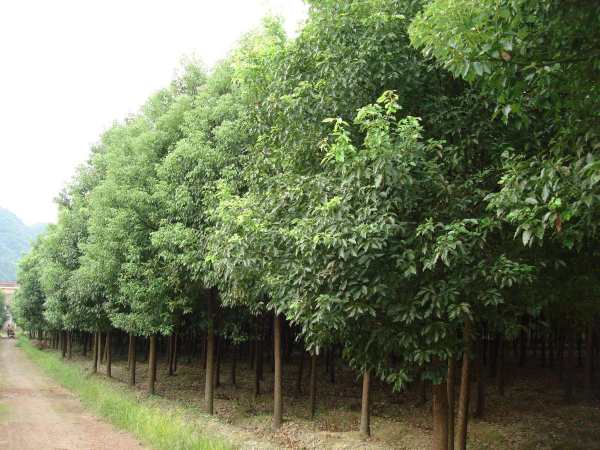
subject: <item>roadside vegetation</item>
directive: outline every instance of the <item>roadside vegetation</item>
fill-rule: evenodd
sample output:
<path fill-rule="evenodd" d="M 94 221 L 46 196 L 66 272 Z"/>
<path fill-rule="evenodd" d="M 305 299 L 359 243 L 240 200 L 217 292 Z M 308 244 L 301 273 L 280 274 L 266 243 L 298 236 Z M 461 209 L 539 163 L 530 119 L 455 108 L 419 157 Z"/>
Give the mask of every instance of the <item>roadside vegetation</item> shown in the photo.
<path fill-rule="evenodd" d="M 310 15 L 296 39 L 288 39 L 279 20 L 268 17 L 260 28 L 242 38 L 230 55 L 208 71 L 199 61 L 187 61 L 170 84 L 150 97 L 138 113 L 114 124 L 91 149 L 90 156 L 58 198 L 59 217 L 20 263 L 14 313 L 20 327 L 71 359 L 74 347 L 90 360 L 90 369 L 113 378 L 113 359 L 126 353 L 128 384 L 140 385 L 139 370 L 144 369 L 144 387 L 151 395 L 159 392 L 164 377 L 176 377 L 183 357 L 201 371 L 192 382 L 196 393 L 202 389 L 205 413 L 218 415 L 224 363 L 235 387 L 243 360 L 251 370 L 253 382 L 245 387 L 254 399 L 270 395 L 270 427 L 278 433 L 289 419 L 289 393 L 296 389 L 308 401 L 307 416 L 312 421 L 327 403 L 322 394 L 325 380 L 335 384 L 340 372 L 349 373 L 360 389 L 359 415 L 351 427 L 370 443 L 377 392 L 418 393 L 422 403 L 432 401 L 427 413 L 433 450 L 466 449 L 473 420 L 492 420 L 490 401 L 506 406 L 510 377 L 535 366 L 550 382 L 538 398 L 559 389 L 563 406 L 598 399 L 600 226 L 600 3 L 551 0 L 370 0 L 352 1 L 310 0 Z M 272 372 L 272 383 L 266 383 L 266 365 Z"/>
<path fill-rule="evenodd" d="M 219 450 L 233 448 L 220 438 L 207 436 L 202 429 L 202 419 L 192 420 L 185 416 L 181 410 L 173 407 L 169 409 L 156 404 L 151 397 L 137 396 L 132 392 L 114 383 L 106 382 L 100 378 L 87 376 L 78 366 L 65 364 L 56 353 L 44 352 L 37 348 L 25 337 L 20 337 L 18 344 L 32 361 L 41 367 L 45 373 L 79 397 L 86 408 L 104 418 L 119 428 L 131 432 L 150 448 L 169 450 L 176 449 Z M 204 420 L 210 420 L 207 416 Z"/>

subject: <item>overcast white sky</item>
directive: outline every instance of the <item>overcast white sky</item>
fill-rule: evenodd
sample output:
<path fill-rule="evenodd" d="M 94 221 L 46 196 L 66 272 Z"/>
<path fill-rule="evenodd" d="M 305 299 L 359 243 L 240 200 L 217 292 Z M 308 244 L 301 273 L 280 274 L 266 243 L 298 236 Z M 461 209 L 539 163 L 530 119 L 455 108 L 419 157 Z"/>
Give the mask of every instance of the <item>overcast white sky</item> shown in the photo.
<path fill-rule="evenodd" d="M 115 119 L 120 119 L 137 110 L 151 93 L 165 86 L 171 80 L 182 55 L 195 54 L 209 66 L 226 55 L 243 33 L 257 26 L 263 16 L 270 12 L 283 15 L 289 32 L 295 31 L 306 14 L 306 7 L 301 0 L 0 0 L 0 206 L 12 211 L 28 224 L 56 221 L 56 210 L 53 199 L 71 177 L 76 167 L 86 160 L 90 146 Z"/>

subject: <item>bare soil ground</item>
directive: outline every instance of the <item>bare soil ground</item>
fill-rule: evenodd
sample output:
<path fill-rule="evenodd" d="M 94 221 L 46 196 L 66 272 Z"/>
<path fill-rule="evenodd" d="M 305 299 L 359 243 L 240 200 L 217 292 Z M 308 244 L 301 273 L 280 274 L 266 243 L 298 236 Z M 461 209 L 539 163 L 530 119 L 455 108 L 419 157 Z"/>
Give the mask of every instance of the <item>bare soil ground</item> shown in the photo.
<path fill-rule="evenodd" d="M 15 340 L 0 339 L 0 450 L 40 450 L 44 449 L 87 450 L 119 450 L 144 448 L 135 438 L 118 430 L 85 411 L 76 397 L 42 374 L 39 368 L 26 357 L 15 345 Z"/>
<path fill-rule="evenodd" d="M 426 450 L 431 447 L 431 402 L 418 406 L 415 392 L 392 393 L 389 387 L 375 382 L 373 397 L 372 439 L 365 441 L 357 433 L 360 414 L 360 382 L 348 368 L 338 365 L 335 383 L 330 383 L 324 369 L 320 366 L 318 392 L 319 409 L 314 421 L 310 420 L 307 394 L 309 373 L 305 363 L 303 393 L 296 392 L 297 360 L 284 364 L 284 425 L 279 432 L 271 432 L 272 390 L 272 372 L 269 364 L 265 362 L 262 394 L 256 400 L 253 395 L 254 373 L 242 358 L 238 363 L 237 388 L 229 383 L 231 362 L 226 357 L 221 364 L 221 384 L 216 390 L 216 420 L 203 421 L 208 429 L 225 437 L 239 448 L 336 449 L 387 449 Z M 578 389 L 576 404 L 566 405 L 556 369 L 539 369 L 537 362 L 532 360 L 524 370 L 510 365 L 505 397 L 500 397 L 492 379 L 487 379 L 486 412 L 484 418 L 471 420 L 469 449 L 480 450 L 600 450 L 600 400 L 597 392 L 589 395 Z M 202 416 L 204 375 L 198 360 L 189 362 L 185 356 L 180 359 L 177 375 L 169 377 L 165 360 L 159 363 L 157 393 L 165 407 L 171 405 L 184 406 L 193 421 Z M 126 355 L 115 356 L 112 373 L 115 380 L 125 383 L 128 379 Z M 147 366 L 141 357 L 136 375 L 141 396 L 145 389 Z M 89 369 L 92 361 L 74 355 L 74 361 Z"/>

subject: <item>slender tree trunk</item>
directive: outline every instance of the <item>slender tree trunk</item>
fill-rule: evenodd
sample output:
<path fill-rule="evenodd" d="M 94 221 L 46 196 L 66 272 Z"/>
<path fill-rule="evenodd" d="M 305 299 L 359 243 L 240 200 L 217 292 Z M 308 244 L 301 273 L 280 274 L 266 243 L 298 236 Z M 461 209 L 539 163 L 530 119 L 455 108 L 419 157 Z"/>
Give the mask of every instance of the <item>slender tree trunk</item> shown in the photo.
<path fill-rule="evenodd" d="M 569 335 L 567 353 L 567 370 L 565 384 L 565 401 L 568 403 L 573 403 L 574 399 L 574 380 L 576 363 L 575 356 L 576 336 L 576 332 L 574 328 L 572 331 L 569 331 Z"/>
<path fill-rule="evenodd" d="M 589 323 L 587 328 L 586 335 L 586 344 L 585 367 L 585 388 L 587 393 L 591 395 L 593 384 L 593 323 Z"/>
<path fill-rule="evenodd" d="M 318 358 L 317 354 L 313 351 L 311 355 L 311 361 L 310 384 L 310 409 L 311 419 L 313 419 L 315 415 L 316 409 L 316 392 L 317 362 L 317 358 Z"/>
<path fill-rule="evenodd" d="M 497 364 L 499 347 L 500 335 L 496 333 L 495 335 L 490 348 L 489 371 L 489 375 L 491 378 L 495 378 L 497 374 Z"/>
<path fill-rule="evenodd" d="M 207 336 L 203 335 L 201 338 L 201 354 L 202 366 L 206 372 L 207 360 Z"/>
<path fill-rule="evenodd" d="M 470 356 L 472 352 L 472 325 L 470 320 L 467 320 L 464 325 L 463 337 L 464 341 L 464 348 L 461 371 L 461 380 L 458 407 L 457 418 L 456 447 L 457 450 L 466 450 L 469 411 L 470 389 Z M 502 378 L 502 367 L 498 367 L 499 371 L 498 379 Z M 500 347 L 499 352 L 503 350 Z"/>
<path fill-rule="evenodd" d="M 555 353 L 555 338 L 553 334 L 551 334 L 548 339 L 549 352 L 549 356 L 548 367 L 553 369 L 554 365 Z"/>
<path fill-rule="evenodd" d="M 527 320 L 524 318 L 522 321 L 522 326 L 523 328 L 520 333 L 520 342 L 519 363 L 519 367 L 524 367 L 526 363 L 527 355 L 527 335 L 526 330 L 527 324 Z"/>
<path fill-rule="evenodd" d="M 544 368 L 546 367 L 546 338 L 543 334 L 539 339 L 540 341 L 540 365 L 543 369 Z"/>
<path fill-rule="evenodd" d="M 66 357 L 67 349 L 67 333 L 66 331 L 62 331 L 61 334 L 62 340 L 61 344 L 62 357 L 64 358 Z"/>
<path fill-rule="evenodd" d="M 504 337 L 502 336 L 499 344 L 498 359 L 498 370 L 497 383 L 498 391 L 500 396 L 504 396 L 505 390 L 505 344 Z"/>
<path fill-rule="evenodd" d="M 98 335 L 98 364 L 99 366 L 102 365 L 103 361 L 103 355 L 104 349 L 102 336 L 102 332 L 100 331 Z"/>
<path fill-rule="evenodd" d="M 455 361 L 454 357 L 450 357 L 448 361 L 447 385 L 448 407 L 448 450 L 454 450 L 454 424 L 455 418 L 454 414 L 455 396 Z"/>
<path fill-rule="evenodd" d="M 98 332 L 95 332 L 93 336 L 93 343 L 92 354 L 93 360 L 92 371 L 93 373 L 97 373 L 98 367 Z"/>
<path fill-rule="evenodd" d="M 361 409 L 360 432 L 362 437 L 367 438 L 371 436 L 370 417 L 370 371 L 366 370 L 363 375 L 363 383 L 362 392 Z"/>
<path fill-rule="evenodd" d="M 69 331 L 68 334 L 68 342 L 67 340 L 68 348 L 68 358 L 69 360 L 72 359 L 72 331 Z"/>
<path fill-rule="evenodd" d="M 172 360 L 173 362 L 173 334 L 172 334 L 168 336 L 167 353 L 167 359 L 168 375 L 171 376 L 173 375 L 173 365 Z"/>
<path fill-rule="evenodd" d="M 483 418 L 485 411 L 485 377 L 482 365 L 482 355 L 483 347 L 482 342 L 480 337 L 477 343 L 476 367 L 475 365 L 477 384 L 475 402 L 476 400 L 475 407 L 474 416 L 478 418 Z"/>
<path fill-rule="evenodd" d="M 417 402 L 415 406 L 420 406 L 424 405 L 427 401 L 426 381 L 423 377 L 423 375 L 422 370 L 420 370 L 418 376 L 419 378 L 417 384 L 416 382 L 417 395 L 418 397 Z"/>
<path fill-rule="evenodd" d="M 335 384 L 335 377 L 336 355 L 336 349 L 333 345 L 330 350 L 330 354 L 329 375 L 329 379 L 330 383 Z"/>
<path fill-rule="evenodd" d="M 302 386 L 304 366 L 305 353 L 303 349 L 301 349 L 300 354 L 299 368 L 298 369 L 297 376 L 296 391 L 298 395 L 302 394 Z"/>
<path fill-rule="evenodd" d="M 232 356 L 231 377 L 231 385 L 235 387 L 237 386 L 236 379 L 237 360 L 238 356 L 238 345 L 234 344 L 232 350 Z"/>
<path fill-rule="evenodd" d="M 109 345 L 108 347 L 108 342 L 110 338 L 109 334 L 111 333 L 109 332 L 107 332 L 105 338 L 106 342 L 104 348 L 103 360 L 106 361 L 107 361 L 108 355 Z"/>
<path fill-rule="evenodd" d="M 447 387 L 445 381 L 440 384 L 435 384 L 432 386 L 433 398 L 433 444 L 432 450 L 448 450 L 448 404 Z"/>
<path fill-rule="evenodd" d="M 179 339 L 179 336 L 176 332 L 174 336 L 173 349 L 173 362 L 172 360 L 173 368 L 173 373 L 176 374 L 177 372 L 178 365 L 179 351 L 179 347 L 178 343 Z"/>
<path fill-rule="evenodd" d="M 282 360 L 281 337 L 282 320 L 279 314 L 275 313 L 274 318 L 274 325 L 273 323 L 274 333 L 273 335 L 274 343 L 273 349 L 274 353 L 274 364 L 275 368 L 274 375 L 274 410 L 272 426 L 273 430 L 277 430 L 281 427 L 283 418 L 283 404 L 282 381 Z"/>
<path fill-rule="evenodd" d="M 561 334 L 558 339 L 558 361 L 559 365 L 558 369 L 559 373 L 559 379 L 561 382 L 564 381 L 564 368 L 565 364 L 564 357 L 564 352 L 566 344 L 566 336 L 563 334 Z"/>
<path fill-rule="evenodd" d="M 149 363 L 149 382 L 148 389 L 150 394 L 153 395 L 155 394 L 155 388 L 157 369 L 157 335 L 152 335 L 149 339 L 149 357 L 148 355 Z"/>
<path fill-rule="evenodd" d="M 129 333 L 129 346 L 128 350 L 129 358 L 129 385 L 134 386 L 136 382 L 136 337 L 133 333 Z"/>
<path fill-rule="evenodd" d="M 102 363 L 103 342 L 102 336 L 102 332 L 100 330 L 97 335 L 97 364 L 99 369 Z"/>
<path fill-rule="evenodd" d="M 260 355 L 262 354 L 261 350 L 262 344 L 259 337 L 257 337 L 254 354 L 255 356 L 255 365 L 254 363 L 255 376 L 254 397 L 257 398 L 260 394 L 261 369 L 260 359 Z"/>
<path fill-rule="evenodd" d="M 580 333 L 576 333 L 577 353 L 577 368 L 579 368 L 583 367 L 582 348 L 582 337 Z"/>
<path fill-rule="evenodd" d="M 111 331 L 109 330 L 106 334 L 106 351 L 107 355 L 106 362 L 107 360 L 106 367 L 106 371 L 107 377 L 111 378 L 112 376 L 112 340 Z"/>
<path fill-rule="evenodd" d="M 205 398 L 206 413 L 213 415 L 214 413 L 214 373 L 215 369 L 214 364 L 215 343 L 214 324 L 214 300 L 215 294 L 213 288 L 209 295 L 207 304 L 208 322 L 206 354 Z"/>
<path fill-rule="evenodd" d="M 82 336 L 82 356 L 85 357 L 87 356 L 87 347 L 88 337 L 87 333 L 84 333 Z"/>
<path fill-rule="evenodd" d="M 222 339 L 218 336 L 216 336 L 216 366 L 215 385 L 216 387 L 220 387 L 221 383 L 220 381 L 221 363 L 223 348 L 222 350 L 223 343 Z"/>
<path fill-rule="evenodd" d="M 264 357 L 266 341 L 265 337 L 263 336 L 260 341 L 259 345 L 257 348 L 257 359 L 256 363 L 259 376 L 259 380 L 262 381 L 264 380 L 264 361 L 265 357 Z"/>
<path fill-rule="evenodd" d="M 143 344 L 145 352 L 144 353 L 144 358 L 143 362 L 148 364 L 149 367 L 149 362 L 150 346 L 150 342 L 149 338 L 145 338 Z"/>

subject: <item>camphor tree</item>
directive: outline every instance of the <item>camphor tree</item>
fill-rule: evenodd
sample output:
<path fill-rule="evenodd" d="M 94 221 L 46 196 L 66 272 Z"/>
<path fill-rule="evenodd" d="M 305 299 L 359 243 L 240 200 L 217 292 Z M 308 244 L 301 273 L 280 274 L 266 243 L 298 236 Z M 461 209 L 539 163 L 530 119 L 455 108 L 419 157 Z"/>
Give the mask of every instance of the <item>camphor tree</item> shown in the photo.
<path fill-rule="evenodd" d="M 96 333 L 97 349 L 106 337 L 109 375 L 111 336 L 129 335 L 130 384 L 135 384 L 135 336 L 150 338 L 150 393 L 155 391 L 157 348 L 162 336 L 169 336 L 168 360 L 180 336 L 206 349 L 204 396 L 207 411 L 213 415 L 219 349 L 233 348 L 232 380 L 235 384 L 235 354 L 244 341 L 256 368 L 254 392 L 259 395 L 265 342 L 273 342 L 274 380 L 273 429 L 283 422 L 282 352 L 311 353 L 311 417 L 316 409 L 318 355 L 340 351 L 357 379 L 363 377 L 361 433 L 369 436 L 371 387 L 376 378 L 398 390 L 432 383 L 434 449 L 466 448 L 471 379 L 477 382 L 473 400 L 477 417 L 485 413 L 484 355 L 503 395 L 505 347 L 515 344 L 519 364 L 526 364 L 528 345 L 551 345 L 570 375 L 576 343 L 586 343 L 586 386 L 590 388 L 597 311 L 598 121 L 597 5 L 543 0 L 428 1 L 392 0 L 345 1 L 311 0 L 308 20 L 296 39 L 287 39 L 280 21 L 267 18 L 260 29 L 244 37 L 236 50 L 209 72 L 191 61 L 171 84 L 151 97 L 138 113 L 115 125 L 102 136 L 89 161 L 60 198 L 60 220 L 23 260 L 15 314 L 26 329 L 54 331 L 66 343 L 64 332 Z M 573 392 L 572 377 L 563 377 L 567 396 Z"/>
<path fill-rule="evenodd" d="M 164 208 L 156 194 L 157 176 L 157 167 L 181 136 L 180 124 L 191 105 L 191 96 L 178 92 L 178 86 L 174 83 L 171 87 L 155 94 L 146 104 L 139 115 L 109 131 L 103 138 L 103 148 L 98 157 L 105 173 L 103 180 L 92 192 L 91 201 L 90 236 L 86 244 L 84 258 L 89 267 L 88 272 L 97 278 L 91 283 L 101 287 L 110 326 L 126 331 L 132 336 L 141 335 L 150 337 L 150 379 L 148 387 L 151 394 L 155 391 L 157 335 L 169 335 L 173 332 L 175 312 L 182 307 L 182 298 L 175 291 L 163 271 L 157 248 L 152 245 L 151 234 L 157 230 L 163 216 Z"/>
<path fill-rule="evenodd" d="M 42 244 L 41 238 L 38 238 L 27 255 L 22 258 L 19 263 L 18 272 L 19 288 L 15 294 L 12 311 L 15 322 L 19 324 L 23 329 L 40 334 L 46 331 L 50 331 L 43 314 L 45 297 L 41 285 L 40 276 L 40 247 Z"/>

